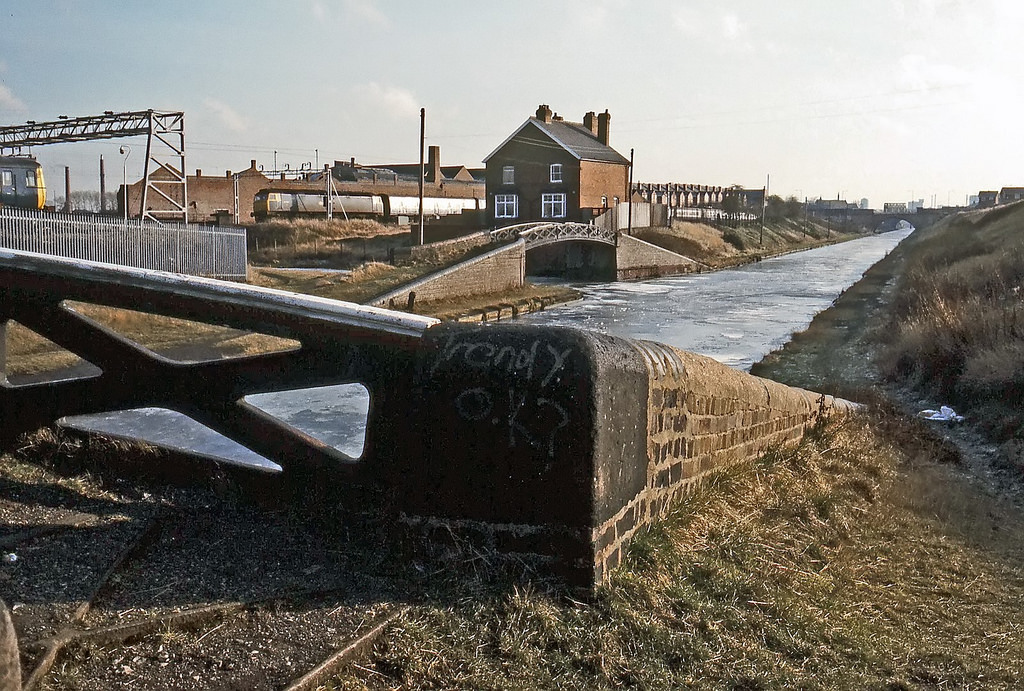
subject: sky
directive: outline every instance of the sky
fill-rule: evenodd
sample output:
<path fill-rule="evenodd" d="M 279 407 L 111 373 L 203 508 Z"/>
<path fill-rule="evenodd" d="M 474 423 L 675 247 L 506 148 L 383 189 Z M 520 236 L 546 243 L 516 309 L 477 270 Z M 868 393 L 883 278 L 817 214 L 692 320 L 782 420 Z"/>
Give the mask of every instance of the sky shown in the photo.
<path fill-rule="evenodd" d="M 517 0 L 510 2 L 471 0 L 229 0 L 138 2 L 51 0 L 0 0 L 0 125 L 150 108 L 185 112 L 187 168 L 214 175 L 244 169 L 253 157 L 267 169 L 299 166 L 354 158 L 361 164 L 416 162 L 419 156 L 419 109 L 426 109 L 426 144 L 440 146 L 442 164 L 475 167 L 544 103 L 569 121 L 580 122 L 587 111 L 611 112 L 611 146 L 627 157 L 634 151 L 634 181 L 763 187 L 784 197 L 868 200 L 872 206 L 923 198 L 926 206 L 963 203 L 979 190 L 1024 185 L 1024 137 L 1019 132 L 1024 103 L 1024 4 L 1016 0 L 865 0 L 839 3 L 814 0 Z M 98 189 L 98 159 L 105 157 L 108 190 L 141 175 L 145 138 L 34 147 L 54 196 L 63 194 L 63 166 L 71 167 L 72 189 Z M 126 142 L 134 151 L 126 160 L 117 151 Z"/>

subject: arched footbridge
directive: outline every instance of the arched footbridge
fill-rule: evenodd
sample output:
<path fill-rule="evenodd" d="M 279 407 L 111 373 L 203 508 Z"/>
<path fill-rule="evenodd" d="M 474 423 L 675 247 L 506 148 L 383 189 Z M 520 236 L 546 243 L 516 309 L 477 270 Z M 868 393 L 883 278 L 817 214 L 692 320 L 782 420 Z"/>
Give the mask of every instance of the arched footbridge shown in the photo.
<path fill-rule="evenodd" d="M 573 222 L 532 222 L 499 228 L 491 232 L 492 241 L 500 242 L 523 238 L 528 250 L 541 246 L 570 241 L 591 241 L 617 247 L 618 232 L 595 225 Z"/>

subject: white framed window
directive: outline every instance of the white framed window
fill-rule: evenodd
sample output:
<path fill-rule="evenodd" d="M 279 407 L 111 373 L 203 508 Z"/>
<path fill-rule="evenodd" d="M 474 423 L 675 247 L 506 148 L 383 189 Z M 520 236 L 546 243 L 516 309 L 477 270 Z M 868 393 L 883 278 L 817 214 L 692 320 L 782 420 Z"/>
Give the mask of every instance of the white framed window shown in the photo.
<path fill-rule="evenodd" d="M 603 208 L 608 208 L 608 197 L 603 195 L 601 198 L 601 204 Z"/>
<path fill-rule="evenodd" d="M 564 218 L 566 215 L 566 197 L 565 193 L 546 193 L 542 195 L 542 218 Z"/>
<path fill-rule="evenodd" d="M 514 194 L 496 194 L 494 200 L 495 218 L 516 218 L 518 215 L 518 197 Z"/>
<path fill-rule="evenodd" d="M 562 164 L 558 163 L 550 164 L 550 182 L 555 183 L 559 183 L 563 181 L 562 172 Z"/>
<path fill-rule="evenodd" d="M 514 166 L 504 166 L 502 169 L 502 184 L 507 185 L 511 185 L 515 184 L 515 170 Z"/>

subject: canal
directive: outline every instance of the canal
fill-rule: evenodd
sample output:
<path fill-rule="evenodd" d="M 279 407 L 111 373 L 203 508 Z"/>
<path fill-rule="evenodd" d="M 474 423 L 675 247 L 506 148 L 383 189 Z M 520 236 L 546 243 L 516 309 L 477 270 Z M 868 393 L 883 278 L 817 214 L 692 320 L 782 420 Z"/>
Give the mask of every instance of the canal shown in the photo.
<path fill-rule="evenodd" d="M 834 300 L 912 231 L 900 230 L 773 258 L 733 269 L 632 283 L 584 283 L 572 285 L 585 294 L 582 300 L 523 316 L 522 321 L 535 324 L 573 326 L 618 336 L 662 342 L 689 351 L 709 356 L 735 368 L 747 370 L 765 355 L 785 344 L 793 333 L 805 329 L 816 314 L 829 307 Z"/>

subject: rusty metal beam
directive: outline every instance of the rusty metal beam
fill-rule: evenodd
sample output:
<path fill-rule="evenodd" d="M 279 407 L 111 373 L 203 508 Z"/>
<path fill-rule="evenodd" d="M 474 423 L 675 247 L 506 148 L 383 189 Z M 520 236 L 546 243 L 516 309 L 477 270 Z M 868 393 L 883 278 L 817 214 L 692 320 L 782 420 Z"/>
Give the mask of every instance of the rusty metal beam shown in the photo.
<path fill-rule="evenodd" d="M 102 369 L 101 375 L 18 386 L 0 378 L 0 444 L 64 416 L 155 406 L 180 412 L 279 464 L 285 474 L 308 476 L 310 472 L 359 473 L 361 464 L 329 446 L 294 429 L 242 400 L 245 395 L 358 382 L 370 391 L 370 409 L 367 424 L 367 450 L 374 448 L 374 420 L 411 375 L 416 346 L 422 335 L 437 320 L 333 300 L 233 283 L 0 249 L 0 325 L 13 319 Z M 90 303 L 210 323 L 292 339 L 302 343 L 298 350 L 195 363 L 176 362 L 155 354 L 69 307 L 67 301 Z"/>

